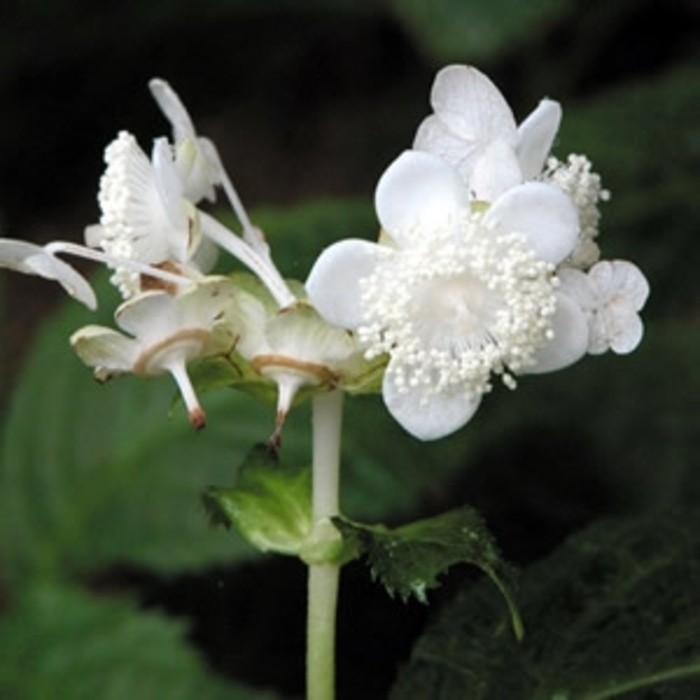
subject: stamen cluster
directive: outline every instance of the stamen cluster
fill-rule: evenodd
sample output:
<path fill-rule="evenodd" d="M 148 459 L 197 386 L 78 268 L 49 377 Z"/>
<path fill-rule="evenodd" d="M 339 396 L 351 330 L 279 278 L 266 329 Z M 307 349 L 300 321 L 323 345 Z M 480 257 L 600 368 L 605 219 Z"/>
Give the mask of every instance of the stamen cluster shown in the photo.
<path fill-rule="evenodd" d="M 415 234 L 413 244 L 399 248 L 380 247 L 377 251 L 378 260 L 373 274 L 361 282 L 364 322 L 356 331 L 369 359 L 388 352 L 392 357 L 393 379 L 400 391 L 423 386 L 426 395 L 456 387 L 475 398 L 491 389 L 491 373 L 502 375 L 510 386 L 513 382 L 509 370 L 515 373 L 532 363 L 534 354 L 551 336 L 551 324 L 556 305 L 553 266 L 537 259 L 521 233 L 498 233 L 485 225 L 481 211 L 463 216 L 452 230 L 432 231 L 430 237 Z"/>

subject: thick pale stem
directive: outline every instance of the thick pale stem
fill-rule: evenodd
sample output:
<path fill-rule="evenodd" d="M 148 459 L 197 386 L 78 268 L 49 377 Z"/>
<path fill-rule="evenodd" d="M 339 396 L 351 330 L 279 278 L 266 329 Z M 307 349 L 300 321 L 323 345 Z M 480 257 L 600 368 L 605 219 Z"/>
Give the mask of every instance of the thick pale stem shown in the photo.
<path fill-rule="evenodd" d="M 336 564 L 309 565 L 307 636 L 307 700 L 332 700 L 335 696 L 335 644 L 336 614 L 340 567 Z M 315 395 L 313 402 L 313 515 L 315 524 L 338 514 L 339 498 L 339 481 L 343 394 L 339 391 Z"/>
<path fill-rule="evenodd" d="M 276 267 L 267 256 L 262 255 L 255 249 L 211 216 L 200 210 L 199 215 L 203 234 L 218 245 L 230 253 L 255 273 L 266 286 L 278 304 L 282 308 L 289 306 L 297 301 Z"/>

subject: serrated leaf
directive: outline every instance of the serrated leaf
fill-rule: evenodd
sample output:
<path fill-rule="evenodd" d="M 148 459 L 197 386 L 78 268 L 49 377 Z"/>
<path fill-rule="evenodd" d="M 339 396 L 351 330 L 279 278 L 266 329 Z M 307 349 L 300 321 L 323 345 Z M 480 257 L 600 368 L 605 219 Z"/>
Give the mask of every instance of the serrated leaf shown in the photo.
<path fill-rule="evenodd" d="M 617 697 L 643 697 L 631 692 L 654 692 L 654 697 L 678 700 L 698 696 L 700 689 L 700 529 L 699 512 L 663 513 L 651 518 L 599 522 L 574 537 L 551 556 L 527 570 L 521 576 L 518 599 L 528 634 L 519 646 L 503 633 L 505 613 L 491 589 L 482 585 L 467 587 L 443 611 L 415 648 L 410 665 L 404 669 L 391 696 L 392 700 L 421 697 L 484 700 L 507 698 L 558 698 L 598 700 Z"/>
<path fill-rule="evenodd" d="M 198 698 L 202 700 L 271 700 L 271 694 L 226 683 L 206 671 L 203 663 L 187 644 L 183 624 L 141 611 L 125 600 L 91 597 L 77 590 L 42 584 L 23 588 L 17 591 L 10 608 L 0 621 L 0 696 L 4 698 L 98 698 L 108 700 L 166 698 L 170 700 Z"/>
<path fill-rule="evenodd" d="M 440 585 L 440 578 L 453 565 L 467 563 L 477 566 L 495 582 L 504 595 L 512 614 L 513 626 L 518 636 L 522 636 L 522 629 L 509 584 L 511 576 L 509 569 L 502 559 L 494 540 L 478 513 L 468 506 L 392 529 L 381 526 L 369 526 L 351 522 L 337 517 L 334 522 L 344 536 L 354 543 L 356 549 L 366 556 L 373 576 L 381 582 L 392 596 L 396 594 L 405 600 L 414 595 L 422 603 L 427 603 L 427 591 Z"/>
<path fill-rule="evenodd" d="M 204 504 L 212 523 L 234 528 L 261 551 L 295 555 L 299 553 L 312 527 L 311 500 L 311 471 L 309 467 L 292 468 L 280 465 L 276 454 L 265 444 L 250 452 L 238 471 L 238 478 L 234 488 L 208 487 L 203 495 Z"/>

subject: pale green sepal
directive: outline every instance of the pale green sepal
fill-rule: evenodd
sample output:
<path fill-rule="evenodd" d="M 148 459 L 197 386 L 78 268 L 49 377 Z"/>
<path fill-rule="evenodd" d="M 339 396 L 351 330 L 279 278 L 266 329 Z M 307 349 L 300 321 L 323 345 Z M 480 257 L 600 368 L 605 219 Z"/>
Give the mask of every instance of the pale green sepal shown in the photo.
<path fill-rule="evenodd" d="M 261 551 L 292 555 L 298 555 L 312 527 L 311 510 L 311 471 L 309 467 L 291 468 L 279 464 L 275 453 L 264 444 L 253 449 L 239 469 L 237 485 L 233 488 L 208 487 L 202 496 L 204 505 L 212 524 L 236 528 L 240 534 Z"/>

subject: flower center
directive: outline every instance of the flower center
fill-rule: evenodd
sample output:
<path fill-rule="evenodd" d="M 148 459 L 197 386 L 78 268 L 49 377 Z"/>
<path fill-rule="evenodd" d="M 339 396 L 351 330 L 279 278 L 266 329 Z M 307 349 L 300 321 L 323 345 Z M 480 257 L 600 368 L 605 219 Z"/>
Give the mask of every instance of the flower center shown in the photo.
<path fill-rule="evenodd" d="M 476 340 L 483 336 L 484 330 L 494 321 L 494 308 L 498 303 L 498 299 L 486 286 L 483 282 L 473 275 L 466 272 L 453 278 L 428 280 L 412 302 L 410 311 L 414 318 L 414 330 L 434 347 L 447 350 L 452 339 L 468 342 L 472 338 Z"/>
<path fill-rule="evenodd" d="M 410 245 L 403 248 L 388 246 L 380 251 L 374 273 L 362 282 L 362 300 L 365 322 L 356 332 L 369 360 L 385 352 L 391 356 L 390 368 L 400 390 L 421 387 L 428 394 L 458 387 L 474 397 L 489 391 L 491 374 L 501 374 L 508 385 L 514 383 L 509 373 L 532 363 L 534 354 L 551 336 L 551 322 L 555 307 L 554 289 L 557 283 L 551 265 L 536 259 L 524 236 L 516 233 L 500 234 L 483 225 L 481 212 L 468 214 L 456 230 L 412 232 Z"/>

